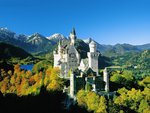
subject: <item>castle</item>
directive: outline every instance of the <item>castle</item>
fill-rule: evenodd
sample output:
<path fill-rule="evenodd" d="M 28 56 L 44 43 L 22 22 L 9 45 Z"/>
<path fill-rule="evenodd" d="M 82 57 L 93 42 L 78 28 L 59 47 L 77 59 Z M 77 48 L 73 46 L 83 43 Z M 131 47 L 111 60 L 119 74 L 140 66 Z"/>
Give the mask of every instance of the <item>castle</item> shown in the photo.
<path fill-rule="evenodd" d="M 87 58 L 83 59 L 80 57 L 82 53 L 80 55 L 79 53 L 75 47 L 75 43 L 77 38 L 76 34 L 75 29 L 73 29 L 70 34 L 69 36 L 70 42 L 69 40 L 69 44 L 63 45 L 59 40 L 58 49 L 53 52 L 54 58 L 54 67 L 59 67 L 61 72 L 60 73 L 60 77 L 70 80 L 70 96 L 73 97 L 75 96 L 76 92 L 80 89 L 86 88 L 87 84 L 88 85 L 92 87 L 91 89 L 94 91 L 104 90 L 104 89 L 108 91 L 108 75 L 106 69 L 104 72 L 104 77 L 100 76 L 98 70 L 98 59 L 100 54 L 101 53 L 97 51 L 97 46 L 95 42 L 93 41 L 92 40 L 89 44 L 89 52 L 87 52 Z M 105 80 L 105 85 L 103 88 L 102 84 Z"/>

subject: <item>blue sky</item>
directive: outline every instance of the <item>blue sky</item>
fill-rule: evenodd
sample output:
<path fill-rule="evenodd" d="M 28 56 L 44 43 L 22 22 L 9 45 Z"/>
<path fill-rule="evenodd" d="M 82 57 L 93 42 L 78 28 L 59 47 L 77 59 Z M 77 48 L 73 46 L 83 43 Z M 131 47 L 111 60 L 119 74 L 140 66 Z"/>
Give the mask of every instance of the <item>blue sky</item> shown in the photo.
<path fill-rule="evenodd" d="M 6 27 L 11 30 L 19 34 L 24 34 L 29 35 L 38 32 L 45 36 L 49 36 L 55 33 L 60 33 L 66 36 L 68 36 L 73 26 L 76 28 L 77 36 L 83 39 L 91 37 L 98 42 L 102 44 L 106 44 L 127 43 L 137 45 L 141 44 L 150 43 L 150 0 L 0 0 L 0 27 Z"/>

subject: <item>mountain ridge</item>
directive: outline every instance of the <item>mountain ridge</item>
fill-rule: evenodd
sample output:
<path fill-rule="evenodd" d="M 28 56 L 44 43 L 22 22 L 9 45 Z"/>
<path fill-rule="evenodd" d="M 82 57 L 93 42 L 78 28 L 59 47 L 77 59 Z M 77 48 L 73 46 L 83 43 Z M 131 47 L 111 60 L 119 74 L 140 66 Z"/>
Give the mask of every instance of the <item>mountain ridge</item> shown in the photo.
<path fill-rule="evenodd" d="M 48 37 L 46 37 L 39 33 L 35 33 L 29 36 L 22 34 L 17 35 L 16 33 L 11 31 L 6 28 L 0 28 L 0 42 L 4 42 L 10 44 L 20 47 L 30 53 L 43 52 L 49 52 L 53 50 L 56 46 L 59 41 L 69 41 L 69 39 L 62 35 L 63 34 L 57 33 L 56 33 Z M 122 55 L 127 52 L 139 52 L 145 50 L 149 50 L 150 48 L 150 43 L 145 44 L 141 45 L 133 45 L 125 43 L 123 44 L 108 45 L 104 44 L 99 44 L 99 43 L 95 41 L 96 42 L 98 51 L 99 51 L 103 54 L 102 55 L 109 57 L 114 57 L 120 55 Z M 84 40 L 80 39 L 84 42 L 80 43 L 83 44 L 83 45 L 78 44 L 76 45 L 81 46 L 86 45 L 82 43 L 84 43 L 89 44 L 91 40 L 94 40 L 91 38 L 89 38 Z"/>

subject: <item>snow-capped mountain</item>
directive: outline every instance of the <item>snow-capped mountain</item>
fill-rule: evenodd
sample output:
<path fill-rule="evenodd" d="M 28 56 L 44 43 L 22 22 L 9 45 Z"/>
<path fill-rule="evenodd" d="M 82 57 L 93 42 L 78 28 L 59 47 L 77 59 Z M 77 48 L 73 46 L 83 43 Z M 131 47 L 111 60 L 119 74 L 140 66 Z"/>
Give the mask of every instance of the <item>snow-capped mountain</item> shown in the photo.
<path fill-rule="evenodd" d="M 46 38 L 54 42 L 58 42 L 60 39 L 60 41 L 64 40 L 68 40 L 66 37 L 61 34 L 57 33 L 56 33 L 51 36 Z"/>
<path fill-rule="evenodd" d="M 0 38 L 3 39 L 10 38 L 14 38 L 15 34 L 15 33 L 11 31 L 6 28 L 0 28 Z"/>
<path fill-rule="evenodd" d="M 83 41 L 88 44 L 93 40 L 90 38 L 86 38 L 88 39 L 84 39 Z"/>
<path fill-rule="evenodd" d="M 30 43 L 34 45 L 39 45 L 43 43 L 44 44 L 48 42 L 50 42 L 50 41 L 40 34 L 38 33 L 36 33 L 28 37 L 27 41 L 25 42 Z"/>
<path fill-rule="evenodd" d="M 0 42 L 3 42 L 11 44 L 22 48 L 27 51 L 31 53 L 34 52 L 46 52 L 50 50 L 51 52 L 54 49 L 59 41 L 59 40 L 63 42 L 61 43 L 69 43 L 69 39 L 68 39 L 64 36 L 62 34 L 56 33 L 49 37 L 46 37 L 38 33 L 33 34 L 29 36 L 27 36 L 23 34 L 17 34 L 6 28 L 0 28 Z M 150 44 L 140 45 L 135 45 L 125 44 L 107 45 L 99 44 L 99 43 L 95 41 L 97 43 L 97 47 L 98 51 L 99 51 L 104 55 L 109 56 L 124 54 L 126 52 L 135 51 L 135 52 L 144 50 L 149 49 L 150 49 Z M 94 39 L 89 38 L 87 39 L 82 41 L 81 39 L 77 41 L 77 44 L 79 47 L 86 48 L 88 47 L 88 44 Z"/>
<path fill-rule="evenodd" d="M 27 41 L 28 37 L 29 36 L 22 34 L 18 34 L 20 35 L 15 35 L 15 38 L 20 41 L 25 42 Z"/>
<path fill-rule="evenodd" d="M 6 28 L 0 28 L 0 42 L 4 42 L 7 43 L 20 47 L 29 52 L 37 52 L 51 50 L 52 48 L 53 43 L 45 37 L 38 33 L 36 33 L 30 36 L 28 36 L 21 34 L 17 35 L 17 34 L 11 31 Z"/>

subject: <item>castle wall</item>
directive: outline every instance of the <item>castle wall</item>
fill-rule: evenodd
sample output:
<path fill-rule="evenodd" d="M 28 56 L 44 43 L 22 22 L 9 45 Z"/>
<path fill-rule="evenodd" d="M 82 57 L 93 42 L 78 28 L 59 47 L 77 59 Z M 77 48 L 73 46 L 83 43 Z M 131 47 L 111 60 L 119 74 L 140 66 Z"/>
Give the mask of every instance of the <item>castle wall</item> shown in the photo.
<path fill-rule="evenodd" d="M 58 54 L 54 54 L 54 67 L 60 67 L 60 66 L 58 61 L 60 60 L 60 55 Z"/>
<path fill-rule="evenodd" d="M 79 60 L 77 55 L 78 53 L 74 46 L 70 46 L 68 52 L 68 65 L 69 69 L 73 69 L 71 70 L 73 71 L 78 68 L 78 64 L 79 66 L 78 61 Z"/>

